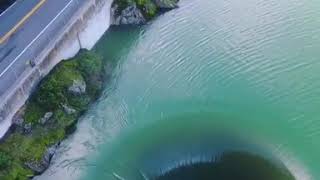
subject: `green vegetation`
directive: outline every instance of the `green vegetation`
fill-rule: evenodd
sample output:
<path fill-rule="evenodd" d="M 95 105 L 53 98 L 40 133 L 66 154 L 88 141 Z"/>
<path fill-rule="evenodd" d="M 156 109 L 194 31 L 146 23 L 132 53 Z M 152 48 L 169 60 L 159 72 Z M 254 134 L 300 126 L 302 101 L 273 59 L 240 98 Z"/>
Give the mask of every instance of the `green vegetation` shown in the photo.
<path fill-rule="evenodd" d="M 151 0 L 136 0 L 136 2 L 138 6 L 138 8 L 142 10 L 143 13 L 146 18 L 146 19 L 150 19 L 154 17 L 154 15 L 155 17 L 158 11 L 158 8 L 155 3 Z"/>
<path fill-rule="evenodd" d="M 27 163 L 32 163 L 38 165 L 42 165 L 43 159 L 49 148 L 63 140 L 68 134 L 74 131 L 77 120 L 82 113 L 87 109 L 88 105 L 97 98 L 102 88 L 102 81 L 104 72 L 102 58 L 88 51 L 83 51 L 78 54 L 78 56 L 70 60 L 59 63 L 46 78 L 41 81 L 37 90 L 32 96 L 27 103 L 22 114 L 24 121 L 16 127 L 14 131 L 0 144 L 0 180 L 22 180 L 27 179 L 37 173 L 30 169 Z M 76 82 L 85 82 L 85 90 L 78 94 L 73 93 L 70 89 Z M 45 122 L 40 121 L 48 112 L 52 113 L 47 118 Z M 26 131 L 26 126 L 28 127 Z"/>
<path fill-rule="evenodd" d="M 3 169 L 7 167 L 8 166 L 10 166 L 10 162 L 11 160 L 7 154 L 3 152 L 0 152 L 0 169 Z"/>
<path fill-rule="evenodd" d="M 159 13 L 161 9 L 165 9 L 166 8 L 170 9 L 173 7 L 175 7 L 178 1 L 179 0 L 116 0 L 112 3 L 115 4 L 118 6 L 116 13 L 119 15 L 122 10 L 133 4 L 136 4 L 137 6 L 141 11 L 146 19 L 149 20 L 153 18 Z M 161 3 L 161 7 L 160 5 Z"/>
<path fill-rule="evenodd" d="M 115 0 L 113 3 L 118 5 L 117 12 L 115 13 L 120 14 L 120 12 L 132 4 L 136 4 L 139 9 L 143 11 L 142 12 L 144 16 L 146 19 L 150 19 L 154 17 L 156 14 L 158 10 L 156 6 L 153 2 L 152 0 Z"/>

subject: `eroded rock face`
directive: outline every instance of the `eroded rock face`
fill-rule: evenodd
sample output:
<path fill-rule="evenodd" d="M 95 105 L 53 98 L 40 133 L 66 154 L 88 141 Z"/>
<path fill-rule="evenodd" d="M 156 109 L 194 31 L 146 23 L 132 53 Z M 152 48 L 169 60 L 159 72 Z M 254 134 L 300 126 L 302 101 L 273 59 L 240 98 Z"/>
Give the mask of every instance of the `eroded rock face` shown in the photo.
<path fill-rule="evenodd" d="M 52 118 L 53 114 L 53 112 L 48 112 L 46 113 L 45 113 L 44 117 L 42 117 L 39 121 L 39 123 L 43 125 L 47 123 L 46 122 L 50 120 Z"/>
<path fill-rule="evenodd" d="M 143 15 L 141 11 L 136 5 L 137 4 L 133 3 L 119 13 L 117 16 L 116 11 L 118 8 L 118 6 L 116 4 L 112 9 L 112 15 L 114 19 L 113 20 L 112 24 L 117 25 L 123 24 L 124 25 L 138 25 L 146 23 L 146 20 Z"/>
<path fill-rule="evenodd" d="M 72 86 L 69 87 L 68 90 L 71 94 L 76 95 L 76 96 L 81 95 L 86 93 L 86 82 L 83 80 L 74 80 Z"/>
<path fill-rule="evenodd" d="M 56 144 L 48 148 L 46 152 L 41 161 L 37 161 L 27 162 L 25 164 L 28 168 L 35 172 L 35 174 L 41 174 L 49 167 L 50 163 L 51 160 L 53 156 L 56 152 L 57 149 L 59 145 L 59 143 Z"/>
<path fill-rule="evenodd" d="M 69 115 L 76 113 L 76 110 L 72 108 L 65 104 L 62 105 L 62 106 L 65 113 Z"/>
<path fill-rule="evenodd" d="M 114 25 L 139 25 L 144 24 L 149 20 L 150 20 L 156 16 L 160 13 L 161 13 L 161 10 L 169 10 L 178 7 L 177 2 L 178 4 L 179 0 L 143 0 L 145 1 L 137 0 L 114 0 L 111 10 L 111 16 L 112 18 L 111 23 Z"/>

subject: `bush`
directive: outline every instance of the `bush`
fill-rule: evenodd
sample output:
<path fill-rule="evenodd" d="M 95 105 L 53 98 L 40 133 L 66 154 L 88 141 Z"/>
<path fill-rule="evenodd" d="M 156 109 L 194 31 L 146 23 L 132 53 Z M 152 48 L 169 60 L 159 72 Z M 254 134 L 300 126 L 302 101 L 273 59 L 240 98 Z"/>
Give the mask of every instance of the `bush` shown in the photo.
<path fill-rule="evenodd" d="M 113 3 L 118 5 L 118 9 L 116 11 L 117 14 L 121 14 L 119 13 L 130 5 L 130 4 L 135 3 L 141 11 L 146 19 L 150 19 L 157 15 L 157 11 L 158 13 L 158 8 L 155 3 L 151 0 L 115 0 Z"/>
<path fill-rule="evenodd" d="M 52 70 L 48 76 L 41 81 L 36 91 L 29 100 L 25 106 L 25 111 L 23 117 L 25 123 L 32 123 L 32 132 L 26 135 L 23 132 L 23 127 L 18 127 L 16 131 L 10 134 L 0 145 L 0 180 L 23 179 L 27 179 L 35 173 L 25 166 L 25 162 L 38 162 L 42 160 L 47 148 L 61 141 L 70 133 L 74 131 L 78 117 L 86 110 L 90 102 L 94 100 L 100 92 L 102 88 L 103 66 L 102 58 L 88 51 L 82 51 L 74 58 L 70 60 L 61 62 Z M 74 80 L 85 80 L 87 87 L 87 93 L 77 96 L 68 92 L 68 88 L 72 85 Z M 45 124 L 39 124 L 39 119 L 43 117 L 46 112 L 53 112 L 51 119 Z M 71 114 L 67 114 L 61 104 L 65 104 L 75 109 L 75 113 Z"/>
<path fill-rule="evenodd" d="M 51 74 L 48 75 L 46 79 L 44 79 L 39 88 L 39 90 L 37 94 L 36 95 L 36 102 L 47 110 L 50 111 L 56 110 L 61 104 L 65 104 L 69 102 L 66 96 L 68 93 L 68 87 L 72 85 L 74 79 L 75 80 L 82 80 L 83 78 L 80 72 L 76 69 L 77 67 L 77 62 L 74 60 L 70 60 L 72 61 L 67 61 L 60 64 L 53 70 Z"/>
<path fill-rule="evenodd" d="M 11 161 L 11 159 L 8 155 L 7 153 L 0 151 L 0 170 L 2 170 L 6 168 L 10 165 Z"/>
<path fill-rule="evenodd" d="M 78 57 L 79 59 L 79 63 L 78 68 L 87 83 L 87 87 L 88 93 L 92 98 L 96 98 L 99 94 L 100 90 L 102 87 L 102 83 L 103 79 L 102 75 L 104 70 L 103 65 L 102 57 L 99 56 L 93 53 L 85 51 L 85 52 L 80 53 Z"/>

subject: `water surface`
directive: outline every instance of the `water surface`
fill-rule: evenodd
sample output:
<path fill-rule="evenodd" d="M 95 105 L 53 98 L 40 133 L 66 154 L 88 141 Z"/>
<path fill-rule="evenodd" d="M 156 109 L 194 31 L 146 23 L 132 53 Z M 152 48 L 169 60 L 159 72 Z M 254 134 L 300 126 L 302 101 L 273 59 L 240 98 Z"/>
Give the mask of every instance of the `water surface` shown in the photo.
<path fill-rule="evenodd" d="M 320 51 L 320 3 L 314 0 L 247 0 L 243 1 L 227 0 L 182 0 L 179 8 L 164 14 L 148 25 L 138 28 L 111 28 L 96 46 L 95 51 L 103 55 L 106 61 L 111 62 L 112 77 L 100 99 L 81 120 L 77 132 L 63 144 L 54 160 L 53 166 L 44 174 L 43 179 L 54 179 L 58 178 L 77 179 L 81 176 L 85 179 L 98 178 L 120 179 L 118 177 L 130 176 L 129 164 L 136 164 L 138 168 L 134 171 L 163 172 L 193 158 L 204 161 L 217 152 L 228 150 L 244 151 L 257 154 L 285 167 L 298 179 L 317 179 L 320 175 L 319 169 L 320 131 L 319 111 L 320 103 Z M 143 168 L 146 163 L 143 158 L 155 157 L 151 170 Z M 178 130 L 168 134 L 166 126 Z M 236 138 L 221 138 L 226 134 Z M 159 149 L 150 151 L 149 147 L 159 147 Z M 160 152 L 168 152 L 166 156 L 162 156 Z M 198 139 L 189 139 L 195 134 Z M 202 129 L 208 129 L 207 133 L 202 133 Z M 163 163 L 156 158 L 162 157 Z"/>

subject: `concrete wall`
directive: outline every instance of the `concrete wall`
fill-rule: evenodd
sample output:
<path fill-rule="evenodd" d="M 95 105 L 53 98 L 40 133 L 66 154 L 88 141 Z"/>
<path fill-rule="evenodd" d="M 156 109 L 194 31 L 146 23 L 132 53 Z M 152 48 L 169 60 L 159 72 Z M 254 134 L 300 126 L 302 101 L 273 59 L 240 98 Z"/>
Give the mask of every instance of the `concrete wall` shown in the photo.
<path fill-rule="evenodd" d="M 81 48 L 91 49 L 102 36 L 108 28 L 110 23 L 110 7 L 113 0 L 84 0 L 86 1 L 68 21 L 65 26 L 60 32 L 58 32 L 56 37 L 47 44 L 43 51 L 35 57 L 34 61 L 36 65 L 32 68 L 27 69 L 21 74 L 16 82 L 13 82 L 13 86 L 3 95 L 0 98 L 0 138 L 4 135 L 12 124 L 12 118 L 16 113 L 25 103 L 41 79 L 49 73 L 56 64 L 63 60 L 75 56 Z"/>

